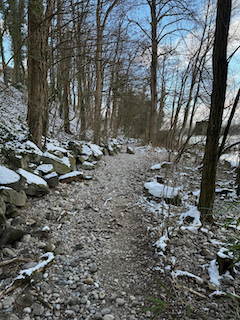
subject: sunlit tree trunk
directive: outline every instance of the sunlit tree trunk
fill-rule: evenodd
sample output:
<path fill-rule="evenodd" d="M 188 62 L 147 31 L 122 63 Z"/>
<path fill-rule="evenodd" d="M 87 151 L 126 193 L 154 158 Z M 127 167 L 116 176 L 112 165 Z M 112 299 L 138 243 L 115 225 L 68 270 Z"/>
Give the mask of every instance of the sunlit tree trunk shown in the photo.
<path fill-rule="evenodd" d="M 227 59 L 227 48 L 232 0 L 218 0 L 217 5 L 217 13 L 215 35 L 213 54 L 213 87 L 211 99 L 211 106 L 205 151 L 202 174 L 200 199 L 199 202 L 198 207 L 202 215 L 202 219 L 212 220 L 212 212 L 215 195 L 215 185 L 217 164 L 218 160 L 219 138 L 222 122 L 222 118 L 225 100 L 226 91 L 227 73 L 228 66 Z"/>

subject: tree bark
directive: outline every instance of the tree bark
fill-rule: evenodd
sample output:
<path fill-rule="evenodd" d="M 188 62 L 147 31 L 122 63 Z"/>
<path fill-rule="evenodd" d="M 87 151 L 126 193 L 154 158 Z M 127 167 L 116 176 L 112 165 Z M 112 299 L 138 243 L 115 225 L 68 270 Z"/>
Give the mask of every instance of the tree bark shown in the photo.
<path fill-rule="evenodd" d="M 28 114 L 27 118 L 29 127 L 30 138 L 41 150 L 42 146 L 42 139 L 43 127 L 44 111 L 46 107 L 46 94 L 47 88 L 46 75 L 46 53 L 45 49 L 46 41 L 46 36 L 44 28 L 41 24 L 43 19 L 43 5 L 42 0 L 29 0 L 28 13 L 28 30 L 29 34 L 28 49 Z"/>
<path fill-rule="evenodd" d="M 157 66 L 158 60 L 157 49 L 158 45 L 157 36 L 157 26 L 156 5 L 156 0 L 152 0 L 150 4 L 151 12 L 151 40 L 152 44 L 151 65 L 151 106 L 150 113 L 149 134 L 149 142 L 150 142 L 155 146 L 157 142 L 157 88 Z"/>
<path fill-rule="evenodd" d="M 232 0 L 218 0 L 217 7 L 217 13 L 215 35 L 213 54 L 213 87 L 211 99 L 211 106 L 208 129 L 207 130 L 207 139 L 205 149 L 202 174 L 200 199 L 198 206 L 202 216 L 202 220 L 212 220 L 212 212 L 215 195 L 215 187 L 216 173 L 218 158 L 218 148 L 219 138 L 222 122 L 222 118 L 225 100 L 226 91 L 227 73 L 228 66 L 227 59 L 227 49 L 229 26 L 230 22 L 231 8 Z"/>
<path fill-rule="evenodd" d="M 47 0 L 46 4 L 45 17 L 44 16 L 44 11 L 43 0 L 29 0 L 28 11 L 28 110 L 27 119 L 29 127 L 29 137 L 41 150 L 42 146 L 42 135 L 47 134 L 48 120 L 47 95 L 47 56 L 46 51 L 47 41 L 47 37 L 53 10 L 52 0 Z"/>
<path fill-rule="evenodd" d="M 97 33 L 96 54 L 96 62 L 95 60 L 96 66 L 96 82 L 95 101 L 94 122 L 94 131 L 93 142 L 97 144 L 101 143 L 100 142 L 101 117 L 101 97 L 102 79 L 101 70 L 102 48 L 102 38 L 103 28 L 101 25 L 100 16 L 101 2 L 102 1 L 98 0 L 97 13 L 96 20 L 97 18 Z"/>

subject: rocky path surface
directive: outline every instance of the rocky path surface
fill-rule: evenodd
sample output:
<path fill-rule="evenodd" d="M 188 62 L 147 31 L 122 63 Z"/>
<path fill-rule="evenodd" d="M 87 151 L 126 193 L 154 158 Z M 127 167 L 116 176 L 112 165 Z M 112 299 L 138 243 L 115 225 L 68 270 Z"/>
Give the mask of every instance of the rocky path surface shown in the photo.
<path fill-rule="evenodd" d="M 107 156 L 103 157 L 98 168 L 92 171 L 84 171 L 86 175 L 92 174 L 93 179 L 65 184 L 61 183 L 56 189 L 51 189 L 50 194 L 41 198 L 30 198 L 28 207 L 21 209 L 19 217 L 7 220 L 8 224 L 13 226 L 17 224 L 30 231 L 11 247 L 4 247 L 1 252 L 1 258 L 13 261 L 4 265 L 0 263 L 0 320 L 63 320 L 68 319 L 81 320 L 85 319 L 90 320 L 98 319 L 109 320 L 148 320 L 154 315 L 143 310 L 153 304 L 146 297 L 161 299 L 164 309 L 156 319 L 202 320 L 239 319 L 238 301 L 233 299 L 226 301 L 218 297 L 219 290 L 235 294 L 237 300 L 240 295 L 240 266 L 233 277 L 226 274 L 221 277 L 219 287 L 214 286 L 209 275 L 209 267 L 215 265 L 216 254 L 226 242 L 231 229 L 221 228 L 223 221 L 218 221 L 219 225 L 207 225 L 195 232 L 179 228 L 178 221 L 180 214 L 189 210 L 189 204 L 195 205 L 196 199 L 193 193 L 199 186 L 200 176 L 192 157 L 183 161 L 172 171 L 165 165 L 158 173 L 174 186 L 183 185 L 184 200 L 181 206 L 151 203 L 143 200 L 143 184 L 156 174 L 149 170 L 153 164 L 161 163 L 166 160 L 167 154 L 150 151 L 143 153 L 139 147 L 133 155 L 123 152 L 115 156 Z M 24 281 L 21 285 L 6 293 L 5 289 L 10 286 L 21 270 L 35 268 L 40 258 L 45 252 L 53 252 L 55 259 L 53 263 L 42 270 L 38 268 L 33 274 L 31 282 Z M 154 244 L 167 230 L 172 230 L 166 250 L 156 255 Z M 223 165 L 220 171 L 220 182 L 226 186 L 230 178 Z M 216 198 L 220 205 L 228 200 L 228 194 Z M 185 219 L 187 224 L 193 221 Z M 161 280 L 160 285 L 155 279 Z"/>
<path fill-rule="evenodd" d="M 0 319 L 22 320 L 85 319 L 124 320 L 147 319 L 151 317 L 150 312 L 141 312 L 146 306 L 146 295 L 153 289 L 155 285 L 149 271 L 154 262 L 154 257 L 146 241 L 146 226 L 142 220 L 143 212 L 138 203 L 139 199 L 142 194 L 146 168 L 152 164 L 146 153 L 138 151 L 133 155 L 122 153 L 113 157 L 107 156 L 100 161 L 100 165 L 93 173 L 94 179 L 86 182 L 74 182 L 70 184 L 62 184 L 48 195 L 41 199 L 30 199 L 29 207 L 21 210 L 21 223 L 33 226 L 36 230 L 23 237 L 21 242 L 17 243 L 16 248 L 10 249 L 4 253 L 11 258 L 16 255 L 35 261 L 46 251 L 53 251 L 55 256 L 55 262 L 48 268 L 41 272 L 35 272 L 34 277 L 35 284 L 17 288 L 0 300 Z M 14 265 L 9 265 L 1 268 L 2 287 L 8 285 L 14 274 Z M 35 265 L 31 262 L 20 264 L 22 270 Z M 39 228 L 44 230 L 39 237 Z"/>

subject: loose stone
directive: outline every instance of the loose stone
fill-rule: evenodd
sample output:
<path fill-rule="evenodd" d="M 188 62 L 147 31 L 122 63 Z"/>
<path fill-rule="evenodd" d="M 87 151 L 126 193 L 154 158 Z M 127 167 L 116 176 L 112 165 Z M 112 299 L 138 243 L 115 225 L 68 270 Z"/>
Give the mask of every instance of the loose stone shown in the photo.
<path fill-rule="evenodd" d="M 94 280 L 92 278 L 88 277 L 88 278 L 84 280 L 84 283 L 89 285 L 93 285 L 94 284 Z"/>

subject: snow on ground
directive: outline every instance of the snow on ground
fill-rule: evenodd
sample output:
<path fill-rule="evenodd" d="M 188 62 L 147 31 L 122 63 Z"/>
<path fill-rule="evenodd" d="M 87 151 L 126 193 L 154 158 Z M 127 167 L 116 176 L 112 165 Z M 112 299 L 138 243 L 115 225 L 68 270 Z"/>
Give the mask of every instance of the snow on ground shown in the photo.
<path fill-rule="evenodd" d="M 144 184 L 144 188 L 148 190 L 149 193 L 155 197 L 162 198 L 172 198 L 178 195 L 179 193 L 179 188 L 175 188 L 161 184 L 156 181 L 152 181 L 154 182 L 147 182 Z"/>
<path fill-rule="evenodd" d="M 144 184 L 144 188 L 155 197 L 162 198 L 156 202 L 149 199 L 145 196 L 140 199 L 139 204 L 145 211 L 150 213 L 150 219 L 144 215 L 143 219 L 146 223 L 147 227 L 147 231 L 150 236 L 150 244 L 155 250 L 156 255 L 161 257 L 155 268 L 156 271 L 167 276 L 171 276 L 174 282 L 178 278 L 178 282 L 185 286 L 188 283 L 189 290 L 197 290 L 200 295 L 201 290 L 200 286 L 204 283 L 208 283 L 210 288 L 215 288 L 214 295 L 210 290 L 209 297 L 221 295 L 230 289 L 225 285 L 226 281 L 237 281 L 233 278 L 228 271 L 222 275 L 219 274 L 218 263 L 216 259 L 217 254 L 221 256 L 232 257 L 228 252 L 229 244 L 228 235 L 233 235 L 236 231 L 236 223 L 228 228 L 224 227 L 224 220 L 226 214 L 236 220 L 240 215 L 240 211 L 237 204 L 235 206 L 230 203 L 236 203 L 236 196 L 233 179 L 235 175 L 233 167 L 229 168 L 229 164 L 223 161 L 220 162 L 216 187 L 216 197 L 214 213 L 218 224 L 215 228 L 206 224 L 202 225 L 199 212 L 196 205 L 200 194 L 200 179 L 201 175 L 198 169 L 199 163 L 203 155 L 199 154 L 195 159 L 199 160 L 194 163 L 192 157 L 187 161 L 183 161 L 169 169 L 162 166 L 163 162 L 149 165 L 147 177 L 149 179 Z M 166 204 L 163 198 L 172 195 L 177 195 L 181 188 L 182 206 L 175 206 L 171 204 Z M 155 178 L 158 174 L 165 179 L 163 184 L 158 183 Z M 150 148 L 140 147 L 141 152 L 154 153 Z M 240 277 L 240 270 L 238 266 L 235 271 Z M 226 189 L 232 192 L 221 193 L 221 191 Z M 195 279 L 196 283 L 191 282 L 191 278 Z M 240 288 L 235 293 L 240 295 Z"/>

